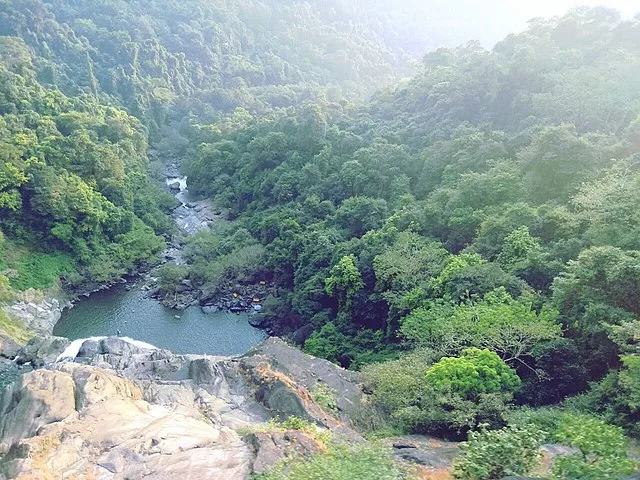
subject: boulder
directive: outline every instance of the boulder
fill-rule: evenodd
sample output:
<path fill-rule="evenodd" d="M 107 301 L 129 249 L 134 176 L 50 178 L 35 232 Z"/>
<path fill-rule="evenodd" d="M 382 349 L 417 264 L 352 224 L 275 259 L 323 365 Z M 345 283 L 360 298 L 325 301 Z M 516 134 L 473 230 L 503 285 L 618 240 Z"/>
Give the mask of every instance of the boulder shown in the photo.
<path fill-rule="evenodd" d="M 431 437 L 419 435 L 407 435 L 407 436 L 387 438 L 384 443 L 392 447 L 393 455 L 397 461 L 404 462 L 419 466 L 425 468 L 430 471 L 449 471 L 452 467 L 454 461 L 460 453 L 460 451 L 457 443 L 444 441 Z"/>
<path fill-rule="evenodd" d="M 269 323 L 269 322 L 268 318 L 263 315 L 253 314 L 254 315 L 249 315 L 248 320 L 249 324 L 257 328 L 262 328 L 266 327 Z"/>
<path fill-rule="evenodd" d="M 66 348 L 71 343 L 69 339 L 62 337 L 47 336 L 35 337 L 19 351 L 19 360 L 23 363 L 31 362 L 33 366 L 38 367 L 55 362 L 58 357 Z"/>
<path fill-rule="evenodd" d="M 180 191 L 181 184 L 179 180 L 174 180 L 176 181 L 169 182 L 168 185 L 170 189 L 176 191 Z"/>
<path fill-rule="evenodd" d="M 321 381 L 335 391 L 339 417 L 348 423 L 351 416 L 359 413 L 362 393 L 357 383 L 358 377 L 356 372 L 345 370 L 326 360 L 313 357 L 275 337 L 270 337 L 261 344 L 251 350 L 240 359 L 242 367 L 251 372 L 253 380 L 259 384 L 258 393 L 273 408 L 282 408 L 281 415 L 295 415 L 300 413 L 297 402 L 284 391 L 289 388 L 295 397 L 306 399 L 307 395 L 300 390 L 312 391 L 314 386 Z M 305 406 L 306 414 L 323 425 L 328 419 L 311 406 Z"/>
<path fill-rule="evenodd" d="M 21 348 L 18 344 L 11 339 L 4 336 L 0 335 L 0 357 L 2 357 L 13 360 L 18 354 Z"/>
<path fill-rule="evenodd" d="M 99 346 L 99 353 L 104 354 L 112 354 L 124 357 L 130 357 L 133 355 L 145 352 L 146 350 L 139 347 L 125 340 L 115 337 L 109 337 L 100 341 Z"/>
<path fill-rule="evenodd" d="M 205 306 L 201 306 L 201 311 L 206 314 L 210 314 L 215 313 L 219 311 L 219 307 L 215 305 L 203 305 Z"/>
<path fill-rule="evenodd" d="M 91 340 L 85 340 L 81 346 L 76 357 L 85 358 L 90 358 L 98 354 L 102 353 L 99 341 Z"/>
<path fill-rule="evenodd" d="M 285 418 L 294 415 L 328 428 L 347 441 L 360 442 L 365 441 L 349 427 L 348 412 L 360 400 L 356 374 L 302 353 L 278 339 L 271 339 L 242 357 L 216 357 L 204 355 L 176 355 L 168 351 L 144 349 L 117 338 L 108 338 L 97 342 L 87 341 L 81 347 L 83 363 L 58 362 L 25 375 L 7 388 L 0 402 L 0 480 L 11 478 L 61 478 L 230 479 L 248 479 L 250 472 L 263 472 L 274 463 L 295 454 L 309 455 L 319 451 L 317 442 L 305 432 L 266 427 L 263 422 L 275 417 Z M 336 390 L 340 418 L 316 404 L 310 390 L 320 380 Z M 259 432 L 241 439 L 236 430 L 250 427 L 261 422 Z"/>
<path fill-rule="evenodd" d="M 322 449 L 321 445 L 314 439 L 304 432 L 296 430 L 288 430 L 286 431 L 258 432 L 247 435 L 243 439 L 254 449 L 256 458 L 253 464 L 253 469 L 254 473 L 259 474 L 265 473 L 271 466 L 281 461 L 296 455 L 307 457 L 320 452 Z"/>
<path fill-rule="evenodd" d="M 313 325 L 307 324 L 294 331 L 291 337 L 294 342 L 298 345 L 302 346 L 305 342 L 312 334 L 314 330 Z"/>
<path fill-rule="evenodd" d="M 54 297 L 43 297 L 42 294 L 34 290 L 28 290 L 19 294 L 19 299 L 15 303 L 3 307 L 4 311 L 10 318 L 14 318 L 26 327 L 42 335 L 50 335 L 54 326 L 61 317 L 63 309 L 71 305 L 70 303 Z"/>
<path fill-rule="evenodd" d="M 14 384 L 6 388 L 3 394 L 0 406 L 0 452 L 6 452 L 10 446 L 19 441 L 34 436 L 42 426 L 59 421 L 75 413 L 75 397 L 74 384 L 71 377 L 59 372 L 44 370 L 37 370 L 25 374 Z"/>
<path fill-rule="evenodd" d="M 56 366 L 56 371 L 41 370 L 27 374 L 2 403 L 1 444 L 6 452 L 11 446 L 11 454 L 3 457 L 1 471 L 9 478 L 142 478 L 155 480 L 177 478 L 184 480 L 217 479 L 248 479 L 254 453 L 232 429 L 204 417 L 197 408 L 184 408 L 178 411 L 175 404 L 169 406 L 152 404 L 142 399 L 141 389 L 129 380 L 121 378 L 113 372 L 89 366 L 67 363 Z M 193 395 L 173 397 L 178 401 L 193 402 Z"/>

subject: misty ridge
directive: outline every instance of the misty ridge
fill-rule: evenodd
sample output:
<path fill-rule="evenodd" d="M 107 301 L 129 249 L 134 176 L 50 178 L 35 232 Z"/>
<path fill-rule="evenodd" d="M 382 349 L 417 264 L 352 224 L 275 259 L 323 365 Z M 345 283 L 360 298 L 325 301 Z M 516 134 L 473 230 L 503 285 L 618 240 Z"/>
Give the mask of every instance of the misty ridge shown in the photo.
<path fill-rule="evenodd" d="M 355 372 L 364 399 L 360 413 L 340 418 L 339 393 L 324 386 L 308 397 L 366 439 L 360 448 L 329 441 L 316 455 L 299 456 L 251 478 L 500 479 L 515 475 L 522 478 L 615 480 L 637 478 L 640 393 L 640 17 L 636 4 L 576 6 L 571 2 L 320 0 L 0 0 L 0 306 L 0 337 L 21 345 L 40 334 L 11 314 L 11 306 L 35 292 L 72 297 L 151 270 L 154 296 L 167 307 L 257 312 L 251 323 L 307 353 Z M 408 468 L 389 445 L 412 439 L 405 435 L 423 435 L 454 442 L 459 456 L 440 470 L 423 465 Z M 173 217 L 197 209 L 214 213 L 197 231 L 184 233 Z M 545 444 L 562 444 L 562 453 L 540 458 Z M 184 183 L 196 201 L 175 200 Z M 303 432 L 309 426 L 294 420 L 285 427 Z"/>

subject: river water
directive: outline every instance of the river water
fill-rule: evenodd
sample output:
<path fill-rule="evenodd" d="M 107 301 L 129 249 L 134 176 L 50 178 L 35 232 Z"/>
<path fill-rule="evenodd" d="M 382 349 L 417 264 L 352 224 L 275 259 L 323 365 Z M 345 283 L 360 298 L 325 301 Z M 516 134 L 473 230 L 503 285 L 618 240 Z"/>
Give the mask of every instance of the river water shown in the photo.
<path fill-rule="evenodd" d="M 110 289 L 94 293 L 88 298 L 80 301 L 71 309 L 64 312 L 62 317 L 54 327 L 53 335 L 68 337 L 72 340 L 97 336 L 118 336 L 127 337 L 149 343 L 159 348 L 168 349 L 176 353 L 186 353 L 220 355 L 229 355 L 242 354 L 265 338 L 264 332 L 251 326 L 248 322 L 248 314 L 237 315 L 229 312 L 203 313 L 199 307 L 191 307 L 183 311 L 168 309 L 156 300 L 145 297 L 145 293 L 136 287 L 127 292 L 124 285 L 116 285 Z"/>
<path fill-rule="evenodd" d="M 53 334 L 74 340 L 98 336 L 116 336 L 127 337 L 178 353 L 229 355 L 242 354 L 265 338 L 265 332 L 248 324 L 248 314 L 237 314 L 229 312 L 204 313 L 199 307 L 190 307 L 183 311 L 168 309 L 155 299 L 148 298 L 138 286 L 128 287 L 117 285 L 110 289 L 94 293 L 88 298 L 78 301 L 73 308 L 65 311 L 53 330 Z M 167 180 L 167 186 L 177 181 L 181 185 L 175 197 L 183 204 L 175 210 L 173 216 L 180 229 L 188 235 L 207 227 L 217 217 L 208 201 L 191 202 L 187 190 L 186 177 L 180 178 L 172 177 Z M 180 262 L 180 252 L 174 252 L 175 261 Z"/>

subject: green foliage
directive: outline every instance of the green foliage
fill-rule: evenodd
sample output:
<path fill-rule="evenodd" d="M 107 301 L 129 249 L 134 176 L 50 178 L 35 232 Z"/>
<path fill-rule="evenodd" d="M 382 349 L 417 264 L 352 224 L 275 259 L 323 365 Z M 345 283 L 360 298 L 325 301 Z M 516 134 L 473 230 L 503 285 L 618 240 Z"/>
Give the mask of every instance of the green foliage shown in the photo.
<path fill-rule="evenodd" d="M 519 387 L 521 382 L 515 371 L 506 365 L 498 355 L 486 349 L 469 348 L 464 350 L 460 357 L 445 357 L 430 367 L 426 374 L 426 380 L 439 391 L 450 391 L 470 400 L 475 399 L 481 394 L 504 392 L 513 392 Z"/>
<path fill-rule="evenodd" d="M 68 275 L 75 271 L 75 264 L 70 256 L 62 253 L 58 254 L 30 253 L 21 258 L 16 267 L 16 276 L 11 279 L 11 286 L 17 290 L 26 290 L 30 288 L 39 289 L 44 289 L 54 286 L 60 276 Z"/>
<path fill-rule="evenodd" d="M 478 432 L 469 432 L 469 439 L 460 446 L 462 454 L 455 464 L 454 474 L 455 478 L 465 480 L 483 480 L 500 479 L 512 475 L 527 475 L 536 464 L 540 456 L 539 449 L 545 436 L 544 432 L 532 426 L 522 427 L 505 427 L 499 430 L 485 430 Z"/>
<path fill-rule="evenodd" d="M 436 352 L 428 350 L 420 350 L 403 356 L 397 360 L 369 366 L 363 369 L 362 379 L 366 389 L 372 391 L 372 402 L 384 412 L 402 429 L 413 432 L 437 434 L 457 439 L 463 438 L 470 429 L 474 429 L 484 423 L 498 428 L 504 425 L 510 395 L 504 392 L 490 393 L 480 393 L 471 401 L 441 382 L 438 389 L 427 380 L 427 373 L 440 356 Z M 512 373 L 508 371 L 508 383 L 513 382 Z"/>
<path fill-rule="evenodd" d="M 325 286 L 327 294 L 338 298 L 342 305 L 348 310 L 354 295 L 364 286 L 361 275 L 355 263 L 356 259 L 353 255 L 349 255 L 342 258 L 336 265 L 331 268 L 329 277 L 325 279 Z"/>
<path fill-rule="evenodd" d="M 276 466 L 265 475 L 257 475 L 253 478 L 264 480 L 278 480 L 282 479 L 295 480 L 323 479 L 330 480 L 352 480 L 368 478 L 373 478 L 381 480 L 399 480 L 405 477 L 392 458 L 390 451 L 382 447 L 363 445 L 350 447 L 338 445 L 323 453 L 317 454 L 308 459 L 296 458 Z"/>
<path fill-rule="evenodd" d="M 307 420 L 295 416 L 291 416 L 286 419 L 282 421 L 277 423 L 278 427 L 285 429 L 306 431 L 307 430 L 315 430 L 315 426 Z"/>
<path fill-rule="evenodd" d="M 556 338 L 560 335 L 560 325 L 556 322 L 557 312 L 547 307 L 536 313 L 530 295 L 515 300 L 502 288 L 486 294 L 480 301 L 470 301 L 459 304 L 453 304 L 449 302 L 431 301 L 413 311 L 401 320 L 400 334 L 413 344 L 439 349 L 448 354 L 458 354 L 462 348 L 469 347 L 486 348 L 498 352 L 506 362 L 518 367 L 527 366 L 527 358 L 536 344 Z"/>
<path fill-rule="evenodd" d="M 317 382 L 312 388 L 310 393 L 313 400 L 325 410 L 332 413 L 336 414 L 338 413 L 337 392 L 330 387 L 325 383 Z"/>
<path fill-rule="evenodd" d="M 304 348 L 305 352 L 316 357 L 325 358 L 344 366 L 357 369 L 366 364 L 391 358 L 395 358 L 396 354 L 392 346 L 384 345 L 382 341 L 382 331 L 362 330 L 354 334 L 346 334 L 332 322 L 328 322 L 315 332 L 305 341 Z"/>
<path fill-rule="evenodd" d="M 592 378 L 599 379 L 611 368 L 618 366 L 619 347 L 607 336 L 611 327 L 631 321 L 640 314 L 640 306 L 637 296 L 628 293 L 640 291 L 640 252 L 634 250 L 626 251 L 616 247 L 607 246 L 591 248 L 581 252 L 577 259 L 570 261 L 565 272 L 555 279 L 553 285 L 553 299 L 561 313 L 563 322 L 569 330 L 569 334 L 579 338 Z"/>
<path fill-rule="evenodd" d="M 9 279 L 4 275 L 0 275 L 0 304 L 6 304 L 11 300 L 12 296 Z"/>
<path fill-rule="evenodd" d="M 236 225 L 229 225 L 225 223 L 219 223 L 210 231 L 201 231 L 189 238 L 183 254 L 189 263 L 189 278 L 197 284 L 205 286 L 207 290 L 215 292 L 238 282 L 251 282 L 259 277 L 264 268 L 264 256 L 265 252 L 263 246 L 258 244 L 249 231 Z"/>
<path fill-rule="evenodd" d="M 19 345 L 23 345 L 25 344 L 34 337 L 35 333 L 27 328 L 19 321 L 12 319 L 0 308 L 0 334 L 7 337 Z M 0 306 L 2 306 L 1 302 Z"/>
<path fill-rule="evenodd" d="M 8 237 L 33 252 L 17 264 L 9 266 L 18 271 L 18 276 L 11 280 L 17 289 L 49 287 L 61 275 L 78 280 L 75 270 L 91 280 L 108 281 L 145 261 L 164 247 L 164 242 L 135 216 L 149 220 L 162 234 L 167 232 L 162 221 L 151 221 L 163 215 L 158 206 L 156 187 L 149 182 L 147 175 L 146 134 L 139 121 L 122 111 L 86 96 L 66 97 L 53 86 L 40 83 L 33 62 L 14 62 L 16 57 L 9 54 L 0 61 L 0 95 L 3 118 L 0 124 L 0 143 L 3 152 L 0 158 L 0 224 Z M 20 40 L 9 42 L 8 48 L 18 56 L 30 55 Z M 100 267 L 98 260 L 108 258 L 109 268 Z M 143 198 L 145 208 L 137 208 Z M 47 245 L 47 252 L 42 251 L 42 245 Z"/>
<path fill-rule="evenodd" d="M 174 294 L 179 290 L 182 285 L 183 280 L 185 280 L 188 274 L 188 267 L 171 263 L 164 265 L 158 269 L 157 273 L 160 278 L 159 287 L 159 291 L 163 294 Z"/>
<path fill-rule="evenodd" d="M 508 425 L 519 428 L 533 428 L 546 433 L 543 439 L 544 443 L 551 443 L 554 441 L 553 434 L 558 430 L 562 417 L 565 412 L 560 406 L 533 408 L 524 406 L 512 409 L 506 417 Z"/>
<path fill-rule="evenodd" d="M 522 263 L 527 261 L 529 257 L 542 251 L 538 240 L 531 236 L 528 226 L 522 226 L 515 230 L 505 237 L 502 250 L 497 259 L 499 263 L 509 270 L 519 269 L 523 268 Z"/>
<path fill-rule="evenodd" d="M 640 415 L 640 398 L 638 385 L 640 385 L 640 363 L 638 355 L 625 355 L 621 357 L 623 367 L 618 371 L 613 371 L 600 381 L 592 384 L 588 392 L 580 396 L 569 399 L 566 404 L 573 410 L 584 413 L 602 416 L 608 423 L 621 427 L 630 435 L 640 438 L 640 429 L 639 425 Z"/>
<path fill-rule="evenodd" d="M 621 429 L 607 424 L 601 420 L 591 417 L 566 414 L 555 436 L 556 441 L 575 447 L 578 451 L 576 454 L 557 458 L 553 466 L 553 477 L 558 479 L 567 480 L 573 479 L 616 480 L 634 471 L 634 464 L 627 456 L 628 445 Z"/>
<path fill-rule="evenodd" d="M 524 384 L 515 400 L 536 405 L 555 403 L 601 379 L 580 402 L 633 433 L 638 422 L 637 365 L 640 229 L 637 148 L 640 143 L 640 66 L 636 24 L 607 9 L 578 9 L 556 19 L 531 21 L 526 32 L 509 36 L 488 52 L 475 43 L 429 53 L 411 77 L 357 105 L 350 102 L 407 73 L 407 51 L 421 55 L 433 30 L 417 24 L 434 15 L 406 15 L 403 2 L 319 1 L 274 3 L 262 0 L 236 2 L 42 1 L 7 0 L 0 7 L 0 227 L 13 246 L 0 253 L 0 267 L 16 288 L 51 285 L 60 276 L 67 283 L 110 280 L 154 261 L 176 228 L 167 214 L 177 203 L 150 180 L 148 150 L 157 173 L 165 160 L 181 163 L 192 193 L 209 196 L 235 220 L 188 238 L 184 256 L 189 268 L 165 267 L 161 287 L 174 294 L 186 277 L 207 296 L 266 278 L 277 287 L 264 309 L 279 336 L 312 331 L 304 350 L 353 368 L 399 356 L 403 358 L 371 368 L 373 404 L 404 429 L 462 436 L 482 423 L 502 427 L 515 384 L 508 368 L 516 369 Z M 504 363 L 480 366 L 470 358 L 446 359 L 471 347 L 493 351 Z M 412 13 L 430 9 L 412 1 Z"/>

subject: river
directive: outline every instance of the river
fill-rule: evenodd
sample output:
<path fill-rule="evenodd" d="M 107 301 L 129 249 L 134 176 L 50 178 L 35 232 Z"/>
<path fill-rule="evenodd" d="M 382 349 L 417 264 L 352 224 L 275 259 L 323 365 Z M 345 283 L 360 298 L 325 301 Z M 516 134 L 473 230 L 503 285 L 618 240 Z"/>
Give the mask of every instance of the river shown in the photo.
<path fill-rule="evenodd" d="M 110 289 L 94 293 L 88 298 L 80 301 L 71 309 L 65 311 L 53 330 L 54 335 L 66 337 L 72 340 L 97 336 L 117 336 L 128 337 L 149 343 L 159 348 L 168 349 L 176 353 L 185 353 L 223 355 L 242 354 L 265 338 L 264 332 L 251 326 L 248 322 L 248 315 L 227 312 L 205 313 L 198 307 L 191 307 L 183 311 L 178 311 L 165 308 L 157 300 L 146 297 L 144 292 L 137 287 L 127 291 L 124 285 L 116 285 Z"/>
<path fill-rule="evenodd" d="M 262 330 L 252 327 L 248 322 L 248 314 L 237 314 L 229 312 L 205 313 L 197 306 L 181 311 L 166 308 L 157 300 L 147 297 L 145 292 L 138 286 L 117 285 L 107 290 L 94 293 L 87 298 L 80 299 L 73 308 L 65 311 L 53 330 L 54 335 L 66 337 L 72 340 L 97 336 L 122 336 L 149 343 L 159 348 L 168 349 L 176 353 L 223 355 L 241 354 L 267 337 Z M 192 234 L 210 225 L 220 214 L 212 208 L 208 201 L 190 201 L 187 188 L 186 177 L 179 178 L 175 175 L 169 175 L 166 185 L 179 184 L 179 191 L 173 190 L 181 204 L 172 215 L 180 229 L 186 234 Z M 180 252 L 173 248 L 171 257 L 177 263 L 182 262 Z"/>

